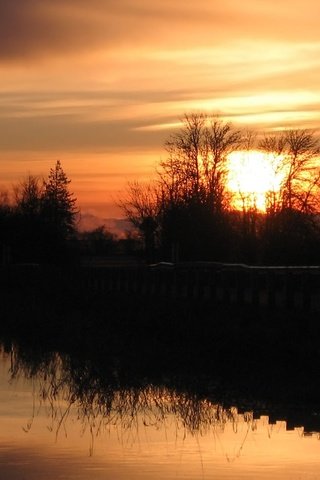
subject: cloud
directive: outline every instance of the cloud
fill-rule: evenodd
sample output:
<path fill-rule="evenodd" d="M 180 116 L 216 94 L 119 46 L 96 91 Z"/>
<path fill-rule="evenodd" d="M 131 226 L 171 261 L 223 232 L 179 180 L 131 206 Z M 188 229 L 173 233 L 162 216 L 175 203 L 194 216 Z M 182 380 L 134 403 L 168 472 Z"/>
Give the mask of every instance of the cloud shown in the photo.
<path fill-rule="evenodd" d="M 77 171 L 100 172 L 100 189 L 106 181 L 109 190 L 120 183 L 120 178 L 104 178 L 101 172 L 133 172 L 151 174 L 151 158 L 158 159 L 164 143 L 185 112 L 196 111 L 219 113 L 235 123 L 265 129 L 272 128 L 317 126 L 320 108 L 320 46 L 318 21 L 320 13 L 320 4 L 318 0 L 152 0 L 0 0 L 0 166 L 2 179 L 24 174 L 25 165 L 41 173 L 55 158 L 71 158 L 68 164 L 80 190 L 84 190 L 83 179 L 77 176 Z M 97 202 L 96 186 L 88 182 L 85 200 L 87 204 Z M 100 154 L 107 158 L 106 165 L 93 159 Z"/>
<path fill-rule="evenodd" d="M 81 0 L 77 9 L 75 1 L 68 2 L 44 0 L 3 0 L 0 4 L 0 56 L 1 60 L 17 59 L 22 60 L 34 57 L 57 53 L 65 54 L 78 49 L 92 48 L 93 44 L 101 39 L 102 29 L 96 29 L 100 22 L 88 11 L 86 16 Z"/>
<path fill-rule="evenodd" d="M 44 150 L 74 151 L 81 150 L 121 150 L 136 149 L 145 150 L 157 148 L 163 144 L 165 134 L 156 131 L 144 132 L 139 129 L 144 123 L 135 119 L 105 120 L 97 121 L 83 120 L 79 122 L 76 116 L 69 114 L 57 115 L 30 116 L 15 118 L 0 118 L 0 150 Z"/>
<path fill-rule="evenodd" d="M 92 0 L 31 0 L 1 0 L 0 5 L 0 58 L 2 62 L 15 61 L 25 61 L 82 52 L 91 52 L 96 49 L 110 50 L 129 47 L 158 49 L 194 46 L 210 46 L 243 38 L 250 40 L 265 39 L 290 39 L 294 41 L 318 39 L 318 22 L 320 6 L 317 0 L 293 0 L 289 2 L 285 0 L 248 0 L 240 2 L 229 0 L 222 2 L 212 2 L 212 0 L 199 0 L 195 2 L 180 0 L 171 1 L 167 0 Z"/>
<path fill-rule="evenodd" d="M 279 126 L 289 119 L 290 124 L 301 121 L 306 126 L 312 121 L 311 114 L 320 104 L 319 82 L 320 72 L 318 29 L 314 17 L 320 8 L 317 0 L 293 1 L 279 0 L 247 0 L 242 2 L 202 0 L 195 2 L 180 0 L 90 0 L 9 0 L 0 1 L 0 56 L 2 84 L 0 122 L 0 150 L 35 150 L 146 149 L 159 148 L 184 112 L 202 110 L 224 114 L 236 121 L 255 121 L 263 127 L 269 122 Z M 253 109 L 252 100 L 256 96 L 267 99 Z M 313 92 L 312 99 L 300 100 L 309 91 Z M 317 42 L 307 40 L 316 34 Z M 62 61 L 56 63 L 51 60 L 59 57 Z M 295 110 L 302 112 L 294 118 Z M 281 97 L 288 99 L 283 105 Z"/>
<path fill-rule="evenodd" d="M 92 0 L 88 3 L 82 0 L 70 0 L 66 2 L 62 0 L 3 0 L 0 4 L 0 57 L 3 61 L 8 60 L 22 60 L 53 55 L 65 55 L 72 52 L 85 51 L 90 51 L 94 48 L 111 48 L 115 45 L 127 45 L 133 42 L 144 43 L 147 35 L 151 33 L 154 24 L 161 24 L 162 20 L 155 20 L 156 16 L 163 11 L 163 7 L 146 7 L 144 2 L 101 0 Z M 170 7 L 165 12 L 167 18 L 170 14 Z"/>

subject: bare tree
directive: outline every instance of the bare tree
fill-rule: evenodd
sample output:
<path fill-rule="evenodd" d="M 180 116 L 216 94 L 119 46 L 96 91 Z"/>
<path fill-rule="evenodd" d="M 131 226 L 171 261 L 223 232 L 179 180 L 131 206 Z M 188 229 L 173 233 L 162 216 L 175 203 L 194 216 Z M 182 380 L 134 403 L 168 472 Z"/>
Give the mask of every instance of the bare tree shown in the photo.
<path fill-rule="evenodd" d="M 281 133 L 264 138 L 260 144 L 261 148 L 270 154 L 273 161 L 274 171 L 279 181 L 279 185 L 271 191 L 267 192 L 267 208 L 264 225 L 264 231 L 265 251 L 272 256 L 267 261 L 285 262 L 288 264 L 314 261 L 318 262 L 317 247 L 320 233 L 319 228 L 318 216 L 320 209 L 320 188 L 319 141 L 314 131 L 303 130 L 288 130 Z"/>
<path fill-rule="evenodd" d="M 168 154 L 167 158 L 161 160 L 157 172 L 159 180 L 150 186 L 143 186 L 136 182 L 129 184 L 128 196 L 121 204 L 124 213 L 139 230 L 146 240 L 147 232 L 158 233 L 169 257 L 176 261 L 180 255 L 189 258 L 204 254 L 203 249 L 204 243 L 211 256 L 217 245 L 225 245 L 220 234 L 225 231 L 226 215 L 230 201 L 230 193 L 227 188 L 228 156 L 231 151 L 240 147 L 242 140 L 242 133 L 230 124 L 214 116 L 210 116 L 200 113 L 192 113 L 184 115 L 181 128 L 170 136 L 165 145 Z"/>
<path fill-rule="evenodd" d="M 140 229 L 142 222 L 146 219 L 151 217 L 156 221 L 159 212 L 158 199 L 158 192 L 156 184 L 144 184 L 137 181 L 133 181 L 128 183 L 127 191 L 125 197 L 125 199 L 120 202 L 120 206 L 127 217 L 136 228 Z"/>
<path fill-rule="evenodd" d="M 159 217 L 161 209 L 160 198 L 160 191 L 157 183 L 143 184 L 135 181 L 129 183 L 124 200 L 120 201 L 119 204 L 126 217 L 136 228 L 144 242 L 144 246 L 147 259 L 149 262 L 154 260 L 155 250 L 156 236 L 159 225 Z"/>
<path fill-rule="evenodd" d="M 0 190 L 0 264 L 6 265 L 10 263 L 11 259 L 11 238 L 14 234 L 12 226 L 12 207 L 10 203 L 9 194 L 7 190 Z"/>
<path fill-rule="evenodd" d="M 15 205 L 19 213 L 24 215 L 31 216 L 37 215 L 40 213 L 41 205 L 41 201 L 43 193 L 43 183 L 41 183 L 39 177 L 29 175 L 18 184 L 13 187 L 14 197 L 15 201 Z"/>
<path fill-rule="evenodd" d="M 1 190 L 0 191 L 0 208 L 9 208 L 10 204 L 9 192 L 5 189 Z"/>
<path fill-rule="evenodd" d="M 229 169 L 228 162 L 228 155 L 233 151 L 239 148 L 242 144 L 243 140 L 241 131 L 235 129 L 231 123 L 223 121 L 216 117 L 209 118 L 205 131 L 205 140 L 203 148 L 203 174 L 204 186 L 207 198 L 211 206 L 214 213 L 220 213 L 230 205 L 230 193 L 227 189 L 227 178 Z"/>
<path fill-rule="evenodd" d="M 165 146 L 168 153 L 168 157 L 160 162 L 160 167 L 158 172 L 162 186 L 169 198 L 171 202 L 179 201 L 187 202 L 200 196 L 202 187 L 202 158 L 205 133 L 206 116 L 202 114 L 186 114 L 182 121 L 182 128 L 176 133 L 171 135 Z"/>
<path fill-rule="evenodd" d="M 168 158 L 161 161 L 158 172 L 162 187 L 169 202 L 209 204 L 213 212 L 219 212 L 225 208 L 227 203 L 227 195 L 226 180 L 228 172 L 228 156 L 230 152 L 240 147 L 242 140 L 242 133 L 234 128 L 231 123 L 226 122 L 215 116 L 209 116 L 202 114 L 194 113 L 183 118 L 181 129 L 170 137 L 166 144 L 166 148 L 169 154 Z"/>
<path fill-rule="evenodd" d="M 191 256 L 195 258 L 199 255 L 205 255 L 204 250 L 208 250 L 208 255 L 212 256 L 214 251 L 220 248 L 224 242 L 221 237 L 226 237 L 226 213 L 230 205 L 231 195 L 227 187 L 228 165 L 229 167 L 228 155 L 234 150 L 240 147 L 242 140 L 242 133 L 234 128 L 232 124 L 224 121 L 216 116 L 210 116 L 200 113 L 194 113 L 184 116 L 180 130 L 171 136 L 166 145 L 169 157 L 161 161 L 158 169 L 159 181 L 162 191 L 162 233 L 168 245 L 171 244 L 172 258 L 177 258 L 179 250 L 182 256 Z"/>
<path fill-rule="evenodd" d="M 277 135 L 266 137 L 261 141 L 260 146 L 263 150 L 273 155 L 274 161 L 274 173 L 281 178 L 280 185 L 276 192 L 270 192 L 269 201 L 273 210 L 280 211 L 287 209 L 307 213 L 317 212 L 320 206 L 319 200 L 320 188 L 320 170 L 319 159 L 320 151 L 318 138 L 315 136 L 315 132 L 307 130 L 289 130 Z"/>

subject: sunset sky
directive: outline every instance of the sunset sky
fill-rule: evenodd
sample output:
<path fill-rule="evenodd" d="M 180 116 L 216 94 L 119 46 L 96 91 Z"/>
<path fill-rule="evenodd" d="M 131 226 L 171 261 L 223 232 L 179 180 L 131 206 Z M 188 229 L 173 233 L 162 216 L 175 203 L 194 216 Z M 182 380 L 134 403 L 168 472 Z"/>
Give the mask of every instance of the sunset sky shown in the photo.
<path fill-rule="evenodd" d="M 45 176 L 58 158 L 72 182 L 72 188 L 82 212 L 104 217 L 121 216 L 116 204 L 128 181 L 135 179 L 143 180 L 153 175 L 157 162 L 166 154 L 162 145 L 186 111 L 204 111 L 218 113 L 238 126 L 259 128 L 262 132 L 289 126 L 318 128 L 320 105 L 320 1 L 315 0 L 89 0 L 0 0 L 0 188 L 9 188 L 29 173 Z"/>

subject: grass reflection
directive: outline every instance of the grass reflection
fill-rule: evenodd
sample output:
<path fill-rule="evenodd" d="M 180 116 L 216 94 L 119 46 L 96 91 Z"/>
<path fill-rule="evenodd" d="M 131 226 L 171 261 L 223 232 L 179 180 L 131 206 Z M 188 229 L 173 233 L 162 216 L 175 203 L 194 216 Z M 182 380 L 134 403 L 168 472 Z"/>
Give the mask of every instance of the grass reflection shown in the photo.
<path fill-rule="evenodd" d="M 120 366 L 115 367 L 116 362 L 107 357 L 99 364 L 86 360 L 82 360 L 66 353 L 49 352 L 26 348 L 16 344 L 6 348 L 6 355 L 10 355 L 10 373 L 11 381 L 23 378 L 31 381 L 33 386 L 34 408 L 30 419 L 24 430 L 30 430 L 38 410 L 42 407 L 46 409 L 49 420 L 48 428 L 58 437 L 62 432 L 67 435 L 69 415 L 74 413 L 81 426 L 81 433 L 90 432 L 90 451 L 92 455 L 95 438 L 110 427 L 117 426 L 123 432 L 137 432 L 141 426 L 159 429 L 163 427 L 170 428 L 174 427 L 181 435 L 204 435 L 210 432 L 222 432 L 227 424 L 232 425 L 235 432 L 239 421 L 248 423 L 248 430 L 254 428 L 253 414 L 250 412 L 240 415 L 235 407 L 227 407 L 209 400 L 194 392 L 176 388 L 165 383 L 159 384 L 150 383 L 147 379 L 127 379 L 122 373 Z"/>

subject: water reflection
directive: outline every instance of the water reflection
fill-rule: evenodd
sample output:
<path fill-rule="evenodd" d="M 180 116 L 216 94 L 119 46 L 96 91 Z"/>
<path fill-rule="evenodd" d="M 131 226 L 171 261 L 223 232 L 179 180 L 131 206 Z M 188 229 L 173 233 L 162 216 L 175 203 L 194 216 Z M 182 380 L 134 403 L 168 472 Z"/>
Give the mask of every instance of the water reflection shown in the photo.
<path fill-rule="evenodd" d="M 110 425 L 117 425 L 124 431 L 137 429 L 140 422 L 147 427 L 157 428 L 171 426 L 174 419 L 176 431 L 183 431 L 185 435 L 206 434 L 212 429 L 222 432 L 227 424 L 231 424 L 236 433 L 239 422 L 245 422 L 249 428 L 254 428 L 253 413 L 249 412 L 239 415 L 236 407 L 224 408 L 220 404 L 201 399 L 194 393 L 178 391 L 172 388 L 156 385 L 132 386 L 120 384 L 117 370 L 112 369 L 102 372 L 88 362 L 83 363 L 75 362 L 70 356 L 57 353 L 44 353 L 40 356 L 27 355 L 31 352 L 21 352 L 17 346 L 10 349 L 10 382 L 20 378 L 32 380 L 34 399 L 34 404 L 45 405 L 51 422 L 49 428 L 57 437 L 61 429 L 67 431 L 67 420 L 72 410 L 76 410 L 78 420 L 82 426 L 82 430 L 89 430 L 93 438 L 97 436 Z M 31 419 L 24 428 L 27 432 L 31 428 L 36 411 L 35 407 Z"/>
<path fill-rule="evenodd" d="M 320 446 L 318 433 L 305 435 L 303 427 L 287 430 L 285 421 L 271 423 L 267 416 L 254 417 L 252 412 L 240 412 L 234 407 L 225 407 L 193 392 L 180 390 L 171 386 L 140 382 L 138 386 L 134 379 L 124 381 L 118 363 L 110 359 L 100 365 L 65 354 L 31 351 L 15 345 L 1 351 L 2 379 L 0 383 L 1 392 L 0 478 L 15 479 L 27 468 L 26 479 L 42 478 L 43 469 L 52 468 L 52 478 L 104 478 L 109 479 L 160 478 L 236 478 L 240 476 L 260 478 L 318 478 Z M 57 441 L 53 450 L 52 437 Z M 21 425 L 18 435 L 16 425 Z"/>

